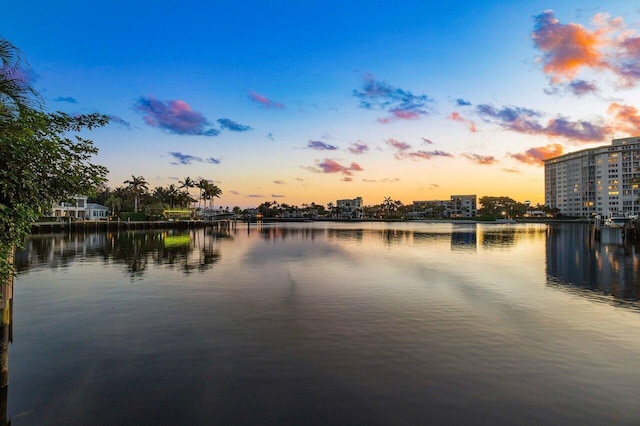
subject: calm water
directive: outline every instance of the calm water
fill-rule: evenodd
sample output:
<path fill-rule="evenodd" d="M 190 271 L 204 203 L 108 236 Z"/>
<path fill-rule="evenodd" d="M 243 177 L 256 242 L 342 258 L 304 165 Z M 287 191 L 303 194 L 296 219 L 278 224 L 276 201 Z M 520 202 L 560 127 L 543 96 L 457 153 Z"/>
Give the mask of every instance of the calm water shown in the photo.
<path fill-rule="evenodd" d="M 604 235 L 599 243 L 592 240 L 587 225 L 545 225 L 359 224 L 318 223 L 253 226 L 239 225 L 237 231 L 217 234 L 200 230 L 182 234 L 170 231 L 34 236 L 17 258 L 19 271 L 15 287 L 8 412 L 13 425 L 314 424 L 640 424 L 640 249 L 619 244 L 617 234 Z"/>

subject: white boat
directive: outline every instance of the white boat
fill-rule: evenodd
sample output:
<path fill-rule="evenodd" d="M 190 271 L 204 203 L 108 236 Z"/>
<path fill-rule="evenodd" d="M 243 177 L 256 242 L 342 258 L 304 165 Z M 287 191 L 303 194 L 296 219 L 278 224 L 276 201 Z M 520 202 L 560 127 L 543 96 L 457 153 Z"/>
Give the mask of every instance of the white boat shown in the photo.
<path fill-rule="evenodd" d="M 606 218 L 604 223 L 606 227 L 619 228 L 624 227 L 626 223 L 632 220 L 637 218 L 637 216 L 633 216 L 628 214 L 612 214 L 607 218 Z"/>

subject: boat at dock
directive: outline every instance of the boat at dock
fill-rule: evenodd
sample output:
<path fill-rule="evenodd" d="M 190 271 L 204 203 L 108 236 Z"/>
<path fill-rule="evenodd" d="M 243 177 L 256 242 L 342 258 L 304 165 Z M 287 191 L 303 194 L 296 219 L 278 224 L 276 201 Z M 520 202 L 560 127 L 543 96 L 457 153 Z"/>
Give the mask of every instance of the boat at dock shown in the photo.
<path fill-rule="evenodd" d="M 621 228 L 625 226 L 630 221 L 637 218 L 637 216 L 626 214 L 612 214 L 607 218 L 606 218 L 604 222 L 604 226 L 615 228 Z"/>

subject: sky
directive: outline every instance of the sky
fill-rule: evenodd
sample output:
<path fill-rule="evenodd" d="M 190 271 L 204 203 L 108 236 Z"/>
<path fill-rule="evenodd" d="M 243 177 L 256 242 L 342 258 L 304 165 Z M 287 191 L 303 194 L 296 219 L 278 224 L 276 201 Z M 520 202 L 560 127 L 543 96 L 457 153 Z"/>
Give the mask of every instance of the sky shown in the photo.
<path fill-rule="evenodd" d="M 109 187 L 116 188 L 133 175 L 147 179 L 150 189 L 189 178 L 211 180 L 224 191 L 218 205 L 254 207 L 266 201 L 299 205 L 306 203 L 326 204 L 344 198 L 363 197 L 365 205 L 380 204 L 386 196 L 409 205 L 414 200 L 448 199 L 450 195 L 507 196 L 521 202 L 544 203 L 544 169 L 542 159 L 611 143 L 614 138 L 640 135 L 640 6 L 628 1 L 428 1 L 311 1 L 249 0 L 240 2 L 58 1 L 5 0 L 0 18 L 0 35 L 18 47 L 31 66 L 31 84 L 42 94 L 47 110 L 74 114 L 99 112 L 112 118 L 110 125 L 89 133 L 100 153 L 93 160 L 109 169 Z"/>

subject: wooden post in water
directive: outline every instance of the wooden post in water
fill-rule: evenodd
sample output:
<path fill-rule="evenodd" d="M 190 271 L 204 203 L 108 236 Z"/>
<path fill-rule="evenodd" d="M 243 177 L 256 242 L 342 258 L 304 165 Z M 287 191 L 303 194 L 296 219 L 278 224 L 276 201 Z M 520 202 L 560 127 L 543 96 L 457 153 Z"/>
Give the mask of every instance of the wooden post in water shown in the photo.
<path fill-rule="evenodd" d="M 0 387 L 4 387 L 8 385 L 8 346 L 11 340 L 12 299 L 13 293 L 13 284 L 14 278 L 12 274 L 1 286 L 0 297 Z M 9 261 L 13 266 L 14 255 L 15 249 L 10 255 Z"/>
<path fill-rule="evenodd" d="M 0 295 L 0 425 L 4 425 L 11 424 L 7 422 L 7 401 L 9 378 L 9 364 L 8 360 L 9 352 L 9 345 L 12 340 L 12 303 L 14 278 L 12 274 L 6 281 L 1 284 Z M 15 248 L 10 255 L 8 260 L 13 266 Z"/>

